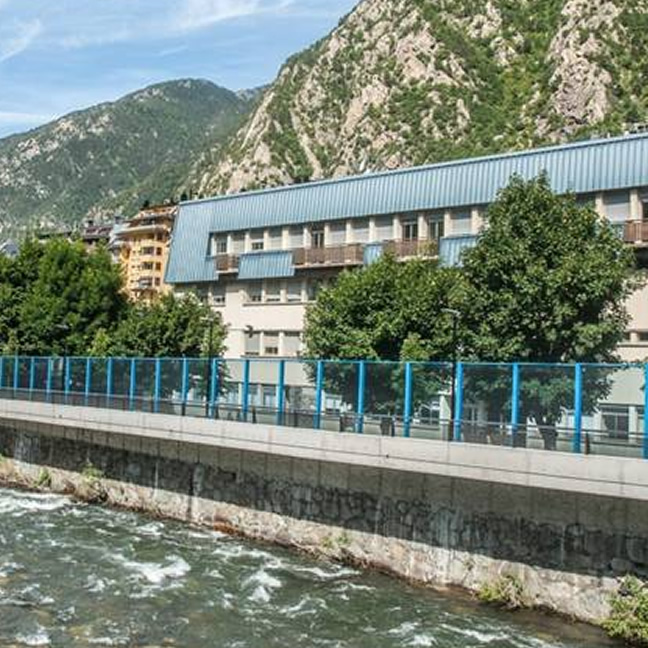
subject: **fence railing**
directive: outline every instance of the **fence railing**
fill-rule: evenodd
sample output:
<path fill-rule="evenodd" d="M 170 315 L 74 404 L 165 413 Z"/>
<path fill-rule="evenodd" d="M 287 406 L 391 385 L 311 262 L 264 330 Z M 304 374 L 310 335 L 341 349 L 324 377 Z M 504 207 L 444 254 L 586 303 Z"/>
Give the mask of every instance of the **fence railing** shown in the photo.
<path fill-rule="evenodd" d="M 648 365 L 458 363 L 454 371 L 451 363 L 391 362 L 248 358 L 120 358 L 0 356 L 0 398 L 7 398 L 234 420 L 294 427 L 574 452 L 648 458 L 648 380 Z"/>

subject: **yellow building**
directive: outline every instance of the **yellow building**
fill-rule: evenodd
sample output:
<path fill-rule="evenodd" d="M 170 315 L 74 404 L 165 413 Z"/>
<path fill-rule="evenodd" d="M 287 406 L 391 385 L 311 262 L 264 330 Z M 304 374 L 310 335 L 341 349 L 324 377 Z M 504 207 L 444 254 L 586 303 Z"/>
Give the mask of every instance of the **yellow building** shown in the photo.
<path fill-rule="evenodd" d="M 118 248 L 120 262 L 125 272 L 126 289 L 129 295 L 136 300 L 150 301 L 157 296 L 167 293 L 171 288 L 164 281 L 172 230 L 177 211 L 176 205 L 162 205 L 144 208 L 133 218 L 125 222 L 115 234 L 114 246 Z"/>

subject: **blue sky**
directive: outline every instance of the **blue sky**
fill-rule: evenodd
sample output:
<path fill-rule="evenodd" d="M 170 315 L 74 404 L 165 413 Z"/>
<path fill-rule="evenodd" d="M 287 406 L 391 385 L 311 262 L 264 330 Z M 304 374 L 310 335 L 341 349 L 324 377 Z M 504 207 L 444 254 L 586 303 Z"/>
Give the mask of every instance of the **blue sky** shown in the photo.
<path fill-rule="evenodd" d="M 118 97 L 149 84 L 176 78 L 205 78 L 234 90 L 258 86 L 271 81 L 286 58 L 328 33 L 343 15 L 352 9 L 358 0 L 0 0 L 0 137 L 29 129 L 69 112 Z"/>

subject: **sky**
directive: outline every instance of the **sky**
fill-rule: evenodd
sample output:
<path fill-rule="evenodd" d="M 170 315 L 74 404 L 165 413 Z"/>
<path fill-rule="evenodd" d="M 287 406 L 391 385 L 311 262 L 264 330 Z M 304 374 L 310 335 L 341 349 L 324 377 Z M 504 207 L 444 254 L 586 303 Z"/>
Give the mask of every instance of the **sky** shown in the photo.
<path fill-rule="evenodd" d="M 303 49 L 331 31 L 342 17 L 352 9 L 358 0 L 0 0 L 0 137 L 27 130 L 70 112 L 119 97 L 150 84 L 177 78 L 204 78 L 233 90 L 255 87 L 272 81 L 282 63 L 292 54 Z"/>

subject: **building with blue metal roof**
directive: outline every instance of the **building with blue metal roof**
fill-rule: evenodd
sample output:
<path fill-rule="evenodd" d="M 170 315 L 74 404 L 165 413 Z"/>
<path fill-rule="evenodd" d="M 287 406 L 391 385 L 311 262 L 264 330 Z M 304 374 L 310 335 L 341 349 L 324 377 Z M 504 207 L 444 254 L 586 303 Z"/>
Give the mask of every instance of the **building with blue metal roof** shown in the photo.
<path fill-rule="evenodd" d="M 181 204 L 175 226 L 165 281 L 180 290 L 195 290 L 223 313 L 224 320 L 230 326 L 229 351 L 231 355 L 296 355 L 306 304 L 315 297 L 318 287 L 331 280 L 343 269 L 369 264 L 387 248 L 400 257 L 433 253 L 445 264 L 459 264 L 462 251 L 475 242 L 486 207 L 515 174 L 528 179 L 546 171 L 555 192 L 571 192 L 585 200 L 591 200 L 602 214 L 621 225 L 629 242 L 639 246 L 648 241 L 648 221 L 644 221 L 644 204 L 648 202 L 648 134 L 638 134 L 562 145 L 399 170 L 216 197 Z M 631 304 L 633 327 L 629 334 L 627 356 L 646 355 L 648 345 L 648 309 L 633 307 L 638 298 Z"/>

